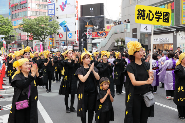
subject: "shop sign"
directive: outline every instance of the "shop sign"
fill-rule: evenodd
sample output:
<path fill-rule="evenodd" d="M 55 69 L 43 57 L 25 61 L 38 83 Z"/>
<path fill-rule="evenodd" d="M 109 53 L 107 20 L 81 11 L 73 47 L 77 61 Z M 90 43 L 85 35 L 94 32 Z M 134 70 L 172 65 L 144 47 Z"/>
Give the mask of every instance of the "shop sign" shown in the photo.
<path fill-rule="evenodd" d="M 159 42 L 160 44 L 169 43 L 169 38 L 157 38 L 155 39 L 154 37 L 154 42 Z"/>
<path fill-rule="evenodd" d="M 181 40 L 185 40 L 185 36 L 181 36 Z"/>

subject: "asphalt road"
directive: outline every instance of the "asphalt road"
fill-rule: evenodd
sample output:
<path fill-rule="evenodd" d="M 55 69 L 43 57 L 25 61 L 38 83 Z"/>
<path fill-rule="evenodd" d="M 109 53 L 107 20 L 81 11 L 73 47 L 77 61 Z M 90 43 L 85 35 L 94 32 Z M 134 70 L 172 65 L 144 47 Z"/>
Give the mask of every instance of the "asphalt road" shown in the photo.
<path fill-rule="evenodd" d="M 39 98 L 38 105 L 39 119 L 39 123 L 81 123 L 81 121 L 79 117 L 78 118 L 76 113 L 65 113 L 65 111 L 64 96 L 58 94 L 60 83 L 52 83 L 52 92 L 50 93 L 46 93 L 45 89 L 41 87 L 38 87 L 39 95 L 38 100 Z M 148 123 L 184 123 L 185 121 L 182 121 L 178 119 L 178 115 L 177 111 L 176 106 L 172 100 L 166 100 L 165 95 L 165 90 L 158 87 L 157 94 L 155 94 L 155 102 L 156 100 L 155 109 L 155 117 L 149 118 Z M 8 85 L 2 86 L 8 89 L 5 90 L 7 90 L 6 95 L 4 91 L 0 91 L 0 95 L 2 95 L 5 97 L 0 99 L 0 104 L 3 108 L 4 109 L 0 111 L 0 123 L 7 123 L 7 121 L 11 104 L 13 93 L 13 88 L 8 86 Z M 114 99 L 113 105 L 114 109 L 114 122 L 117 123 L 124 123 L 124 119 L 125 113 L 124 115 L 125 109 L 125 94 L 121 94 L 123 95 L 116 95 Z M 77 107 L 77 97 L 75 97 L 75 107 Z M 9 83 L 8 82 L 7 78 L 3 79 L 6 80 L 5 83 Z"/>

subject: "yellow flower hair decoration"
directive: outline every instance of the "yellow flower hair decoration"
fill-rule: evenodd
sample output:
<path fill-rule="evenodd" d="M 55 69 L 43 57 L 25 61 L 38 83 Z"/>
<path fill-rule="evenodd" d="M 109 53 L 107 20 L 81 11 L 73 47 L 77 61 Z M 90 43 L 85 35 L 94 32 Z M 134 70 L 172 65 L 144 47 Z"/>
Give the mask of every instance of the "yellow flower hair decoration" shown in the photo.
<path fill-rule="evenodd" d="M 39 52 L 35 52 L 34 55 L 37 53 Z"/>
<path fill-rule="evenodd" d="M 179 59 L 176 64 L 177 67 L 180 63 L 181 65 L 181 61 L 185 58 L 185 53 L 181 53 L 179 57 Z"/>
<path fill-rule="evenodd" d="M 13 79 L 15 75 L 20 73 L 20 68 L 19 67 L 23 65 L 25 62 L 29 62 L 30 61 L 26 58 L 21 58 L 23 59 L 19 59 L 19 60 L 14 62 L 13 64 L 13 68 L 14 66 L 17 70 L 12 77 L 12 79 Z"/>
<path fill-rule="evenodd" d="M 98 52 L 94 52 L 93 55 L 95 56 L 100 53 Z"/>
<path fill-rule="evenodd" d="M 20 49 L 20 54 L 23 55 L 24 53 L 24 49 L 22 49 L 21 51 Z"/>
<path fill-rule="evenodd" d="M 8 57 L 9 55 L 9 57 L 13 55 L 13 53 L 9 53 Z"/>
<path fill-rule="evenodd" d="M 130 41 L 130 43 L 129 41 L 127 45 L 128 49 L 128 54 L 130 55 L 134 55 L 135 52 L 140 50 L 142 47 L 140 43 L 136 41 Z"/>
<path fill-rule="evenodd" d="M 33 58 L 34 56 L 35 55 L 30 52 L 30 57 Z"/>
<path fill-rule="evenodd" d="M 110 52 L 105 51 L 101 51 L 101 59 L 105 54 L 107 57 L 108 59 L 110 55 Z"/>
<path fill-rule="evenodd" d="M 118 59 L 120 52 L 115 52 L 116 59 Z"/>
<path fill-rule="evenodd" d="M 70 50 L 67 50 L 63 53 L 62 54 L 64 57 L 68 52 Z"/>
<path fill-rule="evenodd" d="M 14 53 L 12 56 L 12 57 L 14 60 L 16 56 L 15 55 Z"/>
<path fill-rule="evenodd" d="M 43 52 L 41 52 L 40 51 L 39 56 L 43 55 Z"/>
<path fill-rule="evenodd" d="M 15 51 L 14 54 L 16 57 L 21 55 L 20 51 Z"/>
<path fill-rule="evenodd" d="M 84 51 L 81 55 L 81 62 L 82 60 L 84 56 L 84 55 L 88 54 L 89 55 L 91 60 L 93 60 L 92 56 L 93 55 L 89 52 L 84 48 Z"/>
<path fill-rule="evenodd" d="M 30 52 L 31 47 L 27 46 L 24 50 L 24 52 Z"/>
<path fill-rule="evenodd" d="M 102 86 L 104 82 L 108 82 L 110 85 L 110 81 L 104 81 L 100 84 L 100 88 L 102 91 Z"/>
<path fill-rule="evenodd" d="M 46 59 L 47 57 L 48 56 L 50 52 L 48 51 L 43 51 L 43 53 L 45 57 Z"/>

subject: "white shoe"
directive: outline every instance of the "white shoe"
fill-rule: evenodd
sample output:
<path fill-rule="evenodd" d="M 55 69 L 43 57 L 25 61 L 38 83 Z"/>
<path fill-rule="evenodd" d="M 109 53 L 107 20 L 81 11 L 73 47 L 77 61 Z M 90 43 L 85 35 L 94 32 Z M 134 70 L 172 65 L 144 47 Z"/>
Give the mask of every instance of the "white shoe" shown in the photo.
<path fill-rule="evenodd" d="M 171 100 L 171 96 L 167 96 L 166 98 L 167 100 Z"/>

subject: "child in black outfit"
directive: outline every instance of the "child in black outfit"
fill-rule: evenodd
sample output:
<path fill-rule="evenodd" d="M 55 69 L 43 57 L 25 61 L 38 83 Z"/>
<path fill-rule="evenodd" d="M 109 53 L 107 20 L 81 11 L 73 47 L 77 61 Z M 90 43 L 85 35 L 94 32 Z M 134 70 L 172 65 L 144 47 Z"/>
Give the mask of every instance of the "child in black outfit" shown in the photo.
<path fill-rule="evenodd" d="M 98 104 L 98 109 L 96 113 L 96 123 L 109 123 L 109 121 L 114 121 L 114 113 L 112 103 L 114 100 L 111 94 L 111 92 L 109 88 L 110 82 L 108 78 L 106 77 L 102 77 L 100 80 L 100 89 L 101 89 L 97 97 L 98 102 L 99 106 Z"/>

